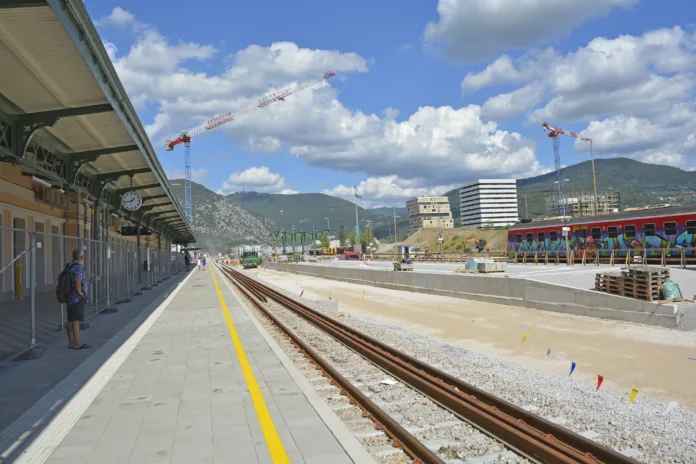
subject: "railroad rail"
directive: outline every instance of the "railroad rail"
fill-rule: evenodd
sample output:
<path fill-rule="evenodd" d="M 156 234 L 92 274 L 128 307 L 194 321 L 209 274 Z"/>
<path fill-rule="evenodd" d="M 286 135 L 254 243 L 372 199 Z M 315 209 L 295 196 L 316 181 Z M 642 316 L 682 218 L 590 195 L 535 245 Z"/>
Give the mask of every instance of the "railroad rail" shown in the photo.
<path fill-rule="evenodd" d="M 332 383 L 340 389 L 341 394 L 347 396 L 351 404 L 357 404 L 363 412 L 363 416 L 373 420 L 377 429 L 382 430 L 393 440 L 393 446 L 399 447 L 417 463 L 421 464 L 445 464 L 438 456 L 412 435 L 358 389 L 289 329 L 269 311 L 260 304 L 268 301 L 262 291 L 249 285 L 248 281 L 241 280 L 242 274 L 226 265 L 219 266 L 230 281 L 258 310 L 291 339 L 294 345 L 321 370 L 323 376 L 330 378 Z"/>
<path fill-rule="evenodd" d="M 460 418 L 534 462 L 547 463 L 581 463 L 636 464 L 635 460 L 544 419 L 435 368 L 304 305 L 288 297 L 236 270 L 223 265 L 223 271 L 236 287 L 247 296 L 251 302 L 278 325 L 311 357 L 311 349 L 282 326 L 261 304 L 270 299 L 296 314 L 379 367 L 437 403 Z M 404 450 L 418 462 L 443 462 L 435 456 L 436 461 L 430 461 L 417 455 L 420 443 L 411 436 L 383 412 L 373 413 L 362 400 L 361 393 L 346 381 L 335 378 L 341 388 L 375 418 L 376 423 L 385 425 L 396 446 L 403 445 Z M 321 369 L 333 377 L 331 368 L 321 359 Z"/>

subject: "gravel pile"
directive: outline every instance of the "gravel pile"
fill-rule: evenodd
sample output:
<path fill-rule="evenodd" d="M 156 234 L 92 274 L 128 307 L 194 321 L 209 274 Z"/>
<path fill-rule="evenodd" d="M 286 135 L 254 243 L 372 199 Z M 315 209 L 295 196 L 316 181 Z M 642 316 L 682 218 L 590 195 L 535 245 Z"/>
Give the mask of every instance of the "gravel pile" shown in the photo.
<path fill-rule="evenodd" d="M 504 446 L 462 421 L 427 398 L 398 381 L 298 316 L 274 302 L 269 301 L 265 306 L 285 325 L 297 335 L 375 403 L 386 411 L 413 435 L 449 463 L 456 464 L 472 458 L 487 458 L 480 462 L 520 463 L 529 461 L 508 452 Z M 377 462 L 393 464 L 413 461 L 399 449 L 392 446 L 391 440 L 384 432 L 376 430 L 372 421 L 364 418 L 359 408 L 349 403 L 347 397 L 341 396 L 338 388 L 330 384 L 329 380 L 321 376 L 320 371 L 293 347 L 289 340 L 265 318 L 258 318 L 314 388 Z"/>
<path fill-rule="evenodd" d="M 434 366 L 483 390 L 503 398 L 536 414 L 620 452 L 640 462 L 653 463 L 696 463 L 696 414 L 681 407 L 676 408 L 666 415 L 662 414 L 668 404 L 639 397 L 632 405 L 626 406 L 628 394 L 621 395 L 609 390 L 596 391 L 593 386 L 577 381 L 527 369 L 514 362 L 473 351 L 447 343 L 437 338 L 416 333 L 408 329 L 348 313 L 340 319 L 343 323 Z M 336 316 L 337 311 L 325 303 L 299 298 L 304 304 L 329 316 Z M 270 285 L 276 290 L 292 298 L 298 297 L 280 288 Z M 501 456 L 499 462 L 512 462 Z"/>

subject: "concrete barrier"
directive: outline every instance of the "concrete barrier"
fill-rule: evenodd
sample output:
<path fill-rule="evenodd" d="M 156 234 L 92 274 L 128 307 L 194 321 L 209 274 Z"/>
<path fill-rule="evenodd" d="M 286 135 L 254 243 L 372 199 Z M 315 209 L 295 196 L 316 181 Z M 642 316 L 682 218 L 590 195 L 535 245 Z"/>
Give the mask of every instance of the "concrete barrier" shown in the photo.
<path fill-rule="evenodd" d="M 433 294 L 508 305 L 532 308 L 578 315 L 631 322 L 672 328 L 678 326 L 680 317 L 677 306 L 672 304 L 657 304 L 635 299 L 529 279 L 510 277 L 497 277 L 481 275 L 459 274 L 448 275 L 412 272 L 396 272 L 388 270 L 355 269 L 324 266 L 268 263 L 266 267 L 271 269 L 299 274 L 391 289 Z"/>

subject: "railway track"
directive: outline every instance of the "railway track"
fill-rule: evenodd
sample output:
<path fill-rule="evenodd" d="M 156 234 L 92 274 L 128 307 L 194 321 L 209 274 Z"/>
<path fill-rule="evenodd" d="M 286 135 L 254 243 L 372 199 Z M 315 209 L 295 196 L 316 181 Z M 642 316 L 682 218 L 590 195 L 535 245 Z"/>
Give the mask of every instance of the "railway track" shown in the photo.
<path fill-rule="evenodd" d="M 637 462 L 628 457 L 559 426 L 486 392 L 361 333 L 288 297 L 234 269 L 223 265 L 222 271 L 230 280 L 251 302 L 292 340 L 294 345 L 302 351 L 350 400 L 350 404 L 356 404 L 363 410 L 363 417 L 368 417 L 393 440 L 393 446 L 402 448 L 414 462 L 444 462 L 439 457 L 335 369 L 287 327 L 267 308 L 269 301 L 279 305 L 310 324 L 437 404 L 445 410 L 533 462 L 550 463 L 591 463 L 624 464 Z"/>

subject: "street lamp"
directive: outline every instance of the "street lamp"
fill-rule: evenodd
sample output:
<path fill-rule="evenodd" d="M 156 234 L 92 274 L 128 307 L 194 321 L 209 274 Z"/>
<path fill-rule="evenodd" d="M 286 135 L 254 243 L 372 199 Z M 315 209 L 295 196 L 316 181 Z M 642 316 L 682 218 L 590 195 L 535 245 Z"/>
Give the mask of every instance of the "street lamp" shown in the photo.
<path fill-rule="evenodd" d="M 390 198 L 388 199 L 392 202 L 393 210 L 394 230 L 394 241 L 395 249 L 397 246 L 397 236 L 396 221 L 395 204 L 395 200 L 394 198 Z"/>
<path fill-rule="evenodd" d="M 355 231 L 355 242 L 354 251 L 356 251 L 360 246 L 359 226 L 358 213 L 358 199 L 361 199 L 362 197 L 358 192 L 358 188 L 356 184 L 354 187 L 355 207 L 356 222 Z"/>
<path fill-rule="evenodd" d="M 584 136 L 581 140 L 588 141 L 590 145 L 591 159 L 591 163 L 593 179 L 594 197 L 594 211 L 595 217 L 598 213 L 598 206 L 597 189 L 594 158 L 593 147 L 593 143 L 591 139 Z"/>
<path fill-rule="evenodd" d="M 330 219 L 327 217 L 323 218 L 327 220 L 327 230 L 329 230 L 329 236 L 330 234 Z"/>
<path fill-rule="evenodd" d="M 563 209 L 562 215 L 563 217 L 563 226 L 562 235 L 565 239 L 566 251 L 566 261 L 567 265 L 570 265 L 570 249 L 569 240 L 570 232 L 569 228 L 567 224 L 567 218 L 565 209 L 565 205 L 563 203 L 564 199 L 560 197 L 559 202 L 559 213 L 561 205 Z M 562 182 L 569 182 L 571 179 L 563 179 Z M 555 181 L 554 183 L 558 184 L 560 181 Z"/>

